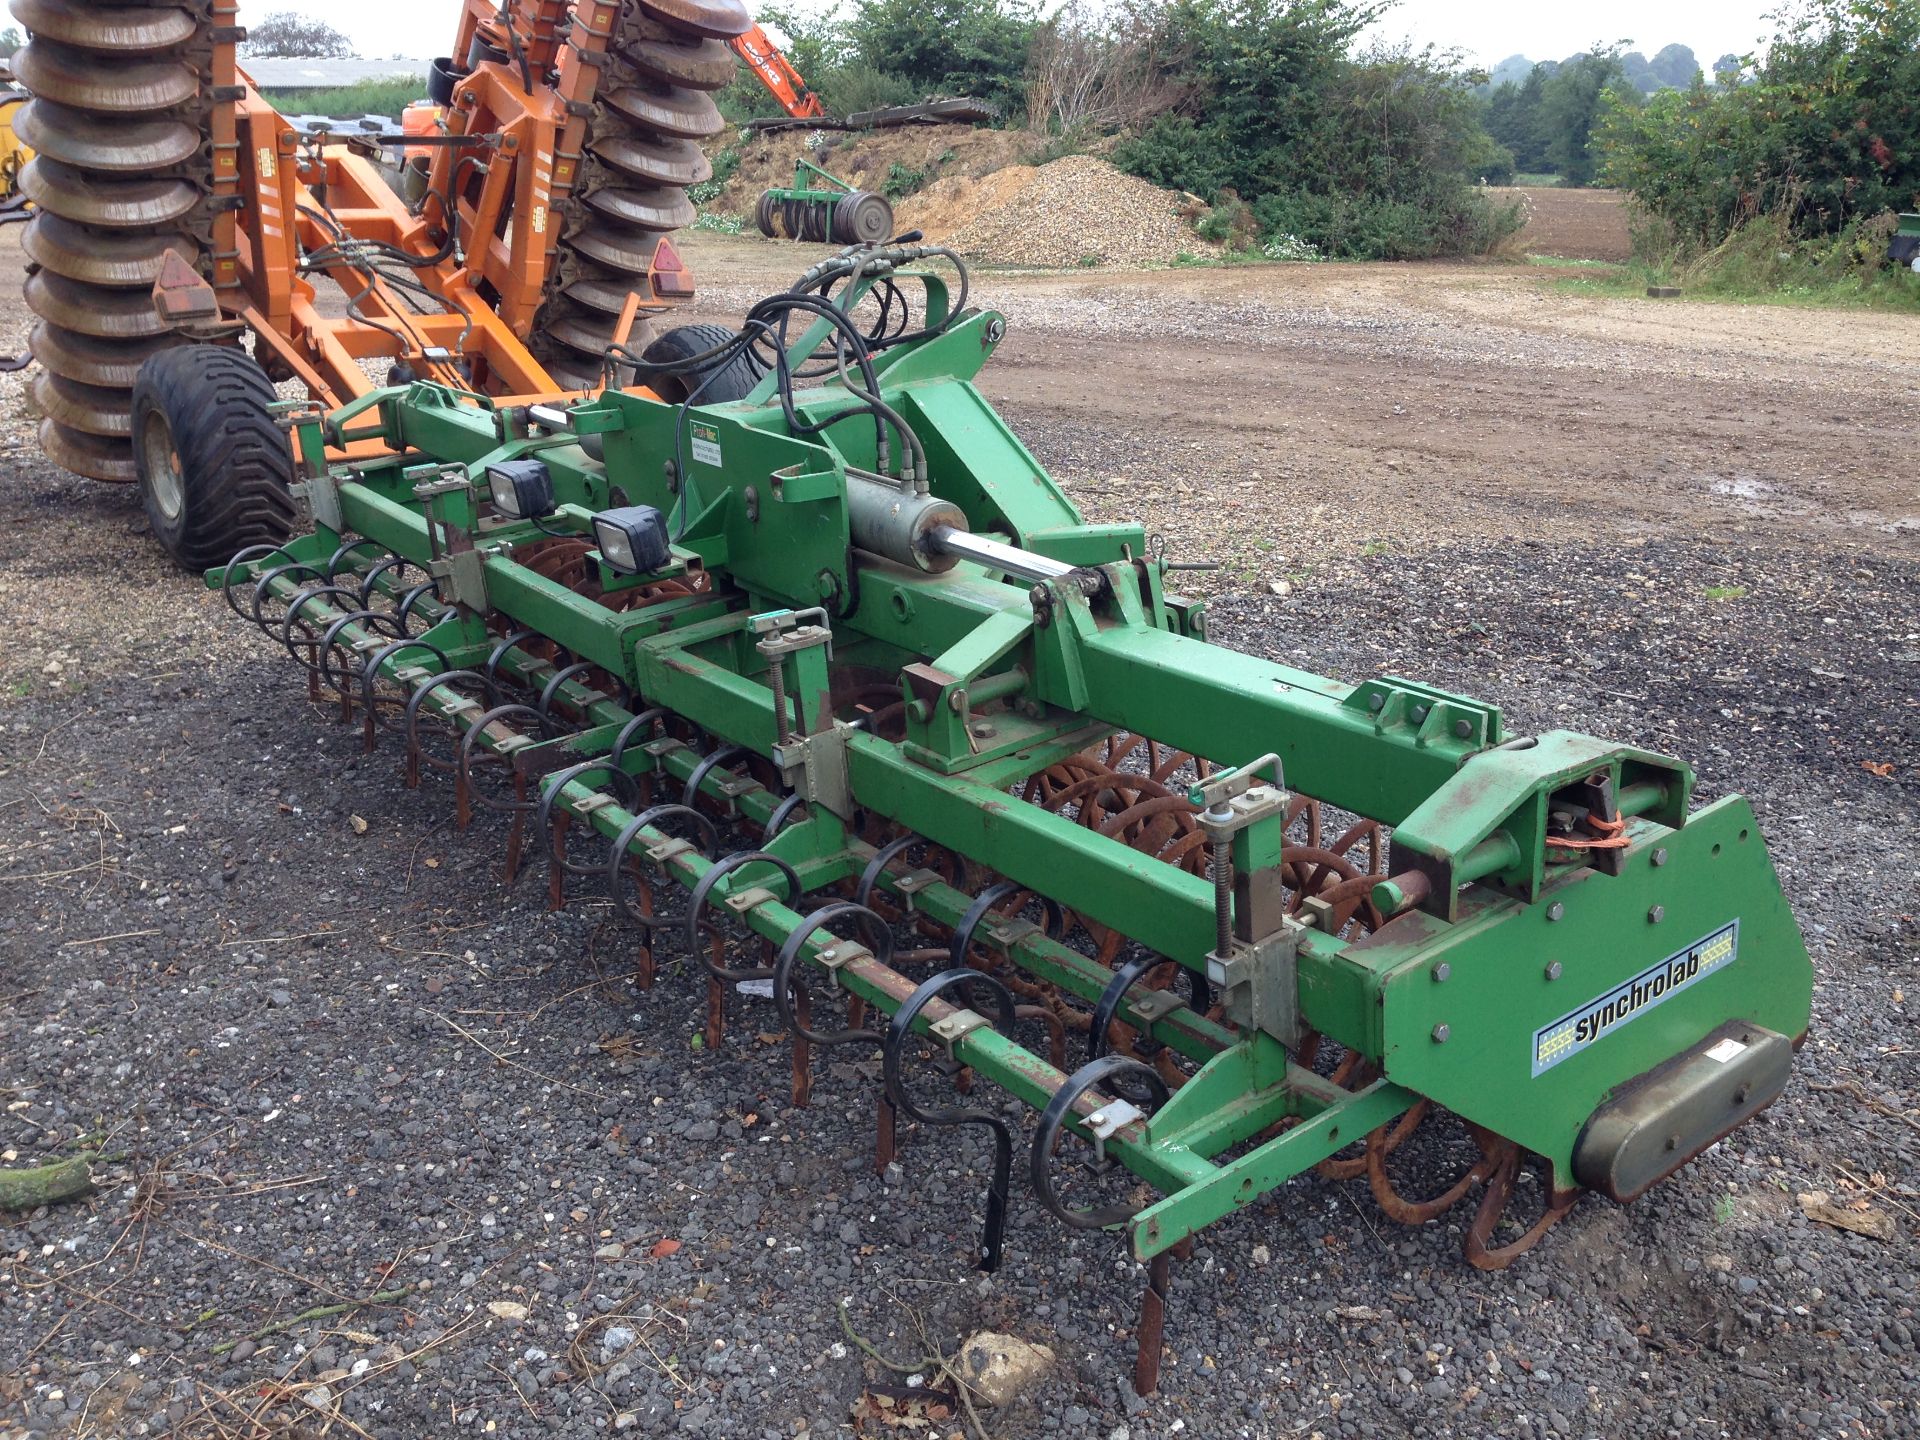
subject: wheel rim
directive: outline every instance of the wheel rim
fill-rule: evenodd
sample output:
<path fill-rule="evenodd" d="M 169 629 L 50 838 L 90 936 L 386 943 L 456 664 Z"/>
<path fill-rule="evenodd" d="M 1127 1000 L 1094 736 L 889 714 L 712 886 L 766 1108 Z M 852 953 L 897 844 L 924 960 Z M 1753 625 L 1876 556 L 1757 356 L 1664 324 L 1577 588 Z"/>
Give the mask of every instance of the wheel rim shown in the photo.
<path fill-rule="evenodd" d="M 142 476 L 162 516 L 169 522 L 178 522 L 184 509 L 184 481 L 170 426 L 164 414 L 155 409 L 145 416 L 140 436 Z"/>

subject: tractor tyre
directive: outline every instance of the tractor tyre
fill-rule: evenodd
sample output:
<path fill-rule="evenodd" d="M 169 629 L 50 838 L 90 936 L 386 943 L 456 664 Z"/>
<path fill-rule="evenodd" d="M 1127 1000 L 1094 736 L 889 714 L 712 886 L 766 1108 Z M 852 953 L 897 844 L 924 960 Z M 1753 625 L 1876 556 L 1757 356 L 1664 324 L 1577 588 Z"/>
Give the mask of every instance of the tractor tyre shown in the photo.
<path fill-rule="evenodd" d="M 276 425 L 269 408 L 279 397 L 261 367 L 241 350 L 194 344 L 158 353 L 140 367 L 132 391 L 132 431 L 135 468 L 150 526 L 168 553 L 185 569 L 199 573 L 220 565 L 247 546 L 284 543 L 295 519 L 293 455 L 287 434 Z"/>
<path fill-rule="evenodd" d="M 744 350 L 720 364 L 711 361 L 680 374 L 655 377 L 645 382 L 662 400 L 672 404 L 684 403 L 698 390 L 698 404 L 718 404 L 744 399 L 756 388 L 766 369 L 750 350 Z M 705 353 L 734 338 L 738 333 L 716 324 L 691 324 L 668 330 L 652 341 L 641 354 L 644 360 L 655 363 L 682 360 Z"/>

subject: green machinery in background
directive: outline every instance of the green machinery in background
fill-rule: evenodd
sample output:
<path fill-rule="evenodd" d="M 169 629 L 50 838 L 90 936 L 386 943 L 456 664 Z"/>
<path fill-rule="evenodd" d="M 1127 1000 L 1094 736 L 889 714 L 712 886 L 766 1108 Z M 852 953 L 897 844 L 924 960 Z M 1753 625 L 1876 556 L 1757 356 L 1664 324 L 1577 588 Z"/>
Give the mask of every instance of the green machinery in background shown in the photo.
<path fill-rule="evenodd" d="M 1694 807 L 1684 762 L 1567 731 L 1515 737 L 1494 705 L 1393 676 L 1343 683 L 1210 645 L 1202 607 L 1168 588 L 1173 564 L 1139 524 L 1089 525 L 971 383 L 1006 333 L 1002 316 L 966 308 L 965 274 L 947 251 L 854 249 L 753 308 L 740 335 L 676 365 L 685 405 L 613 390 L 583 403 L 510 409 L 427 383 L 383 391 L 333 414 L 293 413 L 316 530 L 280 548 L 244 552 L 209 581 L 283 643 L 370 747 L 397 738 L 410 783 L 451 782 L 460 818 L 503 815 L 514 869 L 528 844 L 549 867 L 551 901 L 607 892 L 634 929 L 641 983 L 652 983 L 656 947 L 686 945 L 707 971 L 707 1042 L 724 1044 L 728 1005 L 764 1006 L 793 1039 L 793 1100 L 806 1103 L 821 1047 L 881 1056 L 877 1160 L 947 1145 L 971 1127 L 990 1157 L 980 1262 L 997 1264 L 1018 1168 L 1039 1205 L 1070 1226 L 1117 1231 L 1148 1271 L 1136 1385 L 1155 1384 L 1170 1257 L 1203 1229 L 1309 1172 L 1366 1179 L 1388 1215 L 1416 1224 L 1475 1194 L 1467 1257 L 1495 1269 L 1526 1249 L 1587 1190 L 1631 1201 L 1779 1096 L 1809 1022 L 1811 965 L 1745 798 Z M 1452 1154 L 1459 1167 L 1412 1196 L 1409 1164 Z M 1031 1131 L 1011 1124 L 987 1084 L 1032 1107 Z M 743 979 L 770 980 L 772 1001 L 742 998 Z"/>
<path fill-rule="evenodd" d="M 1920 213 L 1901 213 L 1897 219 L 1896 230 L 1889 243 L 1889 259 L 1893 264 L 1920 269 Z"/>
<path fill-rule="evenodd" d="M 857 189 L 801 156 L 796 159 L 794 183 L 791 188 L 770 187 L 756 203 L 755 224 L 763 235 L 774 238 L 846 245 L 876 245 L 892 236 L 893 214 L 891 203 L 882 195 Z"/>

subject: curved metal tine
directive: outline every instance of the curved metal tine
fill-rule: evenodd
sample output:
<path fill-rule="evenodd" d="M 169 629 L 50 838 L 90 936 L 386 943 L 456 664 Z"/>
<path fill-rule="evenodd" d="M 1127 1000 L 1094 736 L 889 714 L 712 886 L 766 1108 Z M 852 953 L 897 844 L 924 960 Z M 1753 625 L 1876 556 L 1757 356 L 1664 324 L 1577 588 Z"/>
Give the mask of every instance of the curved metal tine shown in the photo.
<path fill-rule="evenodd" d="M 498 671 L 501 664 L 509 652 L 531 640 L 543 640 L 548 639 L 540 632 L 527 627 L 510 633 L 497 643 L 482 667 L 482 671 L 495 693 L 499 693 L 502 687 Z M 557 654 L 571 659 L 570 655 L 563 647 L 556 646 Z M 531 687 L 520 686 L 525 690 Z"/>
<path fill-rule="evenodd" d="M 317 567 L 301 562 L 293 562 L 260 572 L 255 581 L 247 615 L 263 632 L 271 635 L 273 626 L 279 623 L 278 618 L 270 622 L 262 613 L 262 607 L 274 580 L 299 571 L 324 585 L 324 579 Z"/>
<path fill-rule="evenodd" d="M 558 698 L 563 687 L 568 680 L 598 668 L 593 662 L 583 661 L 574 663 L 558 670 L 547 682 L 534 704 L 535 710 L 544 717 L 550 717 L 552 704 Z M 579 717 L 583 722 L 585 718 L 584 710 Z"/>
<path fill-rule="evenodd" d="M 745 756 L 748 752 L 740 745 L 720 744 L 705 755 L 690 773 L 681 793 L 681 803 L 697 807 L 701 798 L 701 787 L 714 770 Z M 731 819 L 736 808 L 730 799 L 719 802 L 721 818 Z"/>
<path fill-rule="evenodd" d="M 918 1104 L 903 1081 L 903 1049 L 914 1033 L 912 1025 L 923 1009 L 950 990 L 964 991 L 968 986 L 983 986 L 992 994 L 997 1017 L 979 1019 L 1010 1037 L 1016 1017 L 1016 1005 L 1011 991 L 997 978 L 962 965 L 939 973 L 921 984 L 893 1015 L 883 1042 L 883 1079 L 886 1096 L 895 1109 L 926 1126 L 977 1125 L 990 1129 L 994 1137 L 994 1166 L 986 1199 L 979 1268 L 989 1274 L 997 1268 L 1001 1259 L 1010 1188 L 1012 1133 L 1006 1121 L 996 1113 L 959 1107 L 926 1108 Z M 957 1035 L 935 1036 L 949 1046 L 964 1035 L 964 1029 Z"/>
<path fill-rule="evenodd" d="M 1513 1196 L 1520 1169 L 1521 1156 L 1518 1147 L 1510 1140 L 1488 1135 L 1485 1145 L 1493 1160 L 1486 1187 L 1463 1241 L 1465 1259 L 1478 1270 L 1502 1270 L 1533 1248 L 1545 1234 L 1571 1211 L 1582 1192 L 1575 1190 L 1563 1198 L 1548 1196 L 1540 1217 L 1516 1239 L 1501 1245 L 1492 1244 L 1492 1237 Z"/>
<path fill-rule="evenodd" d="M 707 817 L 685 806 L 666 804 L 654 806 L 636 815 L 613 841 L 606 864 L 608 891 L 616 912 L 642 929 L 645 934 L 639 965 L 639 984 L 643 990 L 651 989 L 656 975 L 652 932 L 680 923 L 677 918 L 655 914 L 652 907 L 652 888 L 645 874 L 645 860 L 636 872 L 631 847 L 642 828 L 664 829 L 670 821 L 691 824 L 701 836 L 703 845 L 684 840 L 681 846 L 709 858 L 718 843 L 718 830 Z M 643 909 L 635 910 L 626 893 L 629 878 L 638 886 Z M 669 878 L 665 883 L 676 892 L 682 888 Z"/>
<path fill-rule="evenodd" d="M 402 580 L 409 565 L 417 571 L 421 568 L 397 553 L 388 551 L 385 558 L 378 561 L 363 573 L 359 587 L 360 604 L 370 607 L 375 586 L 380 577 L 391 570 L 394 583 Z"/>
<path fill-rule="evenodd" d="M 634 808 L 638 787 L 634 779 L 605 757 L 584 761 L 548 776 L 542 783 L 537 812 L 536 832 L 546 837 L 549 866 L 549 909 L 556 911 L 565 907 L 565 876 L 598 876 L 606 871 L 604 863 L 584 865 L 567 858 L 565 833 L 574 816 L 568 809 L 555 810 L 559 795 L 566 785 L 588 774 L 601 773 L 618 800 L 629 809 Z M 591 834 L 591 822 L 586 829 Z"/>
<path fill-rule="evenodd" d="M 376 745 L 378 731 L 383 728 L 379 719 L 380 702 L 377 686 L 383 666 L 398 653 L 412 649 L 425 650 L 439 661 L 441 675 L 452 670 L 449 655 L 439 647 L 423 640 L 401 638 L 370 656 L 361 672 L 361 687 L 364 730 L 363 752 L 371 753 Z M 404 707 L 405 701 L 394 700 L 387 702 L 397 707 Z"/>
<path fill-rule="evenodd" d="M 450 670 L 429 678 L 416 687 L 408 699 L 405 712 L 407 748 L 406 783 L 408 789 L 417 788 L 420 782 L 420 763 L 423 759 L 430 767 L 443 772 L 452 772 L 459 766 L 457 753 L 452 759 L 442 760 L 429 752 L 420 741 L 418 728 L 421 711 L 427 698 L 440 688 L 453 684 L 471 684 L 480 689 L 486 697 L 485 703 L 491 705 L 496 697 L 486 677 L 472 670 Z M 456 733 L 458 727 L 449 725 L 448 734 Z"/>
<path fill-rule="evenodd" d="M 515 762 L 509 750 L 491 747 L 482 758 L 505 767 L 511 774 L 514 798 L 509 801 L 496 800 L 474 781 L 474 746 L 493 725 L 525 717 L 531 718 L 543 737 L 550 738 L 557 732 L 548 718 L 526 705 L 505 704 L 481 714 L 468 729 L 461 742 L 456 780 L 456 828 L 465 829 L 471 820 L 473 802 L 511 816 L 506 845 L 504 880 L 509 888 L 517 881 L 523 850 L 526 817 L 536 803 L 527 796 L 527 775 Z"/>
<path fill-rule="evenodd" d="M 1127 1056 L 1106 1055 L 1088 1062 L 1061 1084 L 1043 1111 L 1030 1152 L 1029 1180 L 1044 1209 L 1071 1228 L 1092 1230 L 1112 1228 L 1130 1219 L 1141 1207 L 1132 1203 L 1080 1208 L 1068 1206 L 1059 1196 L 1052 1177 L 1052 1154 L 1075 1104 L 1089 1091 L 1100 1087 L 1113 1099 L 1085 1120 L 1095 1139 L 1096 1157 L 1104 1164 L 1104 1141 L 1123 1124 L 1145 1118 L 1164 1104 L 1172 1092 L 1166 1082 L 1153 1067 Z M 1134 1081 L 1145 1088 L 1141 1101 L 1121 1093 L 1120 1081 Z"/>
<path fill-rule="evenodd" d="M 772 842 L 798 814 L 804 818 L 806 809 L 806 797 L 797 792 L 786 796 L 769 816 L 762 833 L 762 845 Z"/>
<path fill-rule="evenodd" d="M 351 624 L 360 624 L 373 637 L 375 631 L 384 628 L 397 640 L 399 628 L 390 615 L 370 610 L 348 611 L 329 625 L 313 650 L 320 679 L 336 693 L 341 705 L 339 719 L 343 724 L 352 718 L 353 698 L 364 663 L 359 652 L 350 651 L 340 643 L 340 634 Z M 336 675 L 331 659 L 336 651 L 343 653 L 344 661 Z"/>
<path fill-rule="evenodd" d="M 399 623 L 402 635 L 410 635 L 412 631 L 412 613 L 419 601 L 437 591 L 438 581 L 428 580 L 410 588 L 401 596 L 394 612 L 395 617 Z"/>
<path fill-rule="evenodd" d="M 342 562 L 356 551 L 366 547 L 372 549 L 376 556 L 392 554 L 377 542 L 363 537 L 357 539 L 344 541 L 333 553 L 323 568 L 327 583 L 333 583 L 337 580 Z M 354 573 L 359 574 L 358 568 L 354 566 Z"/>
<path fill-rule="evenodd" d="M 1110 1029 L 1126 996 L 1139 981 L 1154 970 L 1173 962 L 1155 952 L 1145 951 L 1117 967 L 1095 1006 L 1088 1034 L 1087 1059 L 1091 1061 L 1108 1052 Z M 1202 1015 L 1210 1001 L 1211 991 L 1204 976 L 1196 971 L 1179 967 L 1189 984 L 1189 1008 Z M 1150 1059 L 1166 1047 L 1153 1038 L 1149 1030 L 1141 1029 L 1132 1047 L 1138 1056 Z"/>
<path fill-rule="evenodd" d="M 224 568 L 221 590 L 223 599 L 236 616 L 243 619 L 252 619 L 235 598 L 235 581 L 237 572 L 244 566 L 254 565 L 274 555 L 282 556 L 291 561 L 291 554 L 284 546 L 263 544 L 257 544 L 241 549 L 229 560 Z"/>
<path fill-rule="evenodd" d="M 1051 939 L 1060 940 L 1065 928 L 1064 912 L 1057 902 L 1011 880 L 1003 880 L 991 885 L 977 896 L 954 929 L 949 948 L 949 957 L 955 966 L 968 965 L 975 934 L 990 913 L 1013 898 L 1024 895 L 1042 904 L 1044 913 L 1044 931 Z"/>
<path fill-rule="evenodd" d="M 864 934 L 860 948 L 828 932 L 831 943 L 816 951 L 815 962 L 831 966 L 829 973 L 837 989 L 839 967 L 853 960 L 861 947 L 881 966 L 890 966 L 895 945 L 891 928 L 878 913 L 859 903 L 840 899 L 809 913 L 783 943 L 773 964 L 773 997 L 784 1027 L 794 1041 L 793 1102 L 797 1108 L 809 1103 L 811 1092 L 811 1047 L 882 1041 L 881 1032 L 861 1027 L 851 1016 L 848 1027 L 825 1033 L 812 1029 L 812 1001 L 799 960 L 803 945 L 816 933 L 837 922 L 852 920 Z"/>
<path fill-rule="evenodd" d="M 778 898 L 795 907 L 804 889 L 795 870 L 786 860 L 764 851 L 752 850 L 733 853 L 712 865 L 694 886 L 688 903 L 685 931 L 689 953 L 700 957 L 709 975 L 705 1044 L 716 1052 L 724 1041 L 726 997 L 728 986 L 772 978 L 772 966 L 741 971 L 725 967 L 725 938 L 718 929 L 708 927 L 709 942 L 703 955 L 700 935 L 702 912 L 717 882 L 752 864 L 766 864 L 778 871 L 788 887 L 786 895 Z M 743 915 L 752 907 L 734 903 L 736 913 Z M 744 893 L 748 897 L 761 886 L 754 886 Z M 730 904 L 743 897 L 729 897 Z"/>
<path fill-rule="evenodd" d="M 321 698 L 319 681 L 320 671 L 313 659 L 320 641 L 314 622 L 307 619 L 302 613 L 311 602 L 342 597 L 351 600 L 355 597 L 351 589 L 322 583 L 303 587 L 290 597 L 286 610 L 279 624 L 279 640 L 291 658 L 308 672 L 308 698 L 317 703 Z M 296 641 L 292 635 L 297 623 L 304 637 Z M 305 658 L 299 653 L 303 646 L 310 652 Z"/>

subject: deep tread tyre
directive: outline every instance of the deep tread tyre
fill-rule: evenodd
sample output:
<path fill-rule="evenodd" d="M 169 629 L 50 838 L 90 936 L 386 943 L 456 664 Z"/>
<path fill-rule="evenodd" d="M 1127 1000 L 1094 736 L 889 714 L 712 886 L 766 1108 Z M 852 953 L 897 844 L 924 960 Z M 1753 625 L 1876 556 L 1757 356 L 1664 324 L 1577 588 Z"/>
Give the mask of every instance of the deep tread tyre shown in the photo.
<path fill-rule="evenodd" d="M 262 368 L 241 350 L 193 344 L 159 353 L 141 365 L 131 394 L 134 465 L 152 530 L 170 555 L 186 569 L 200 573 L 222 564 L 247 545 L 283 543 L 291 533 L 295 512 L 293 497 L 294 463 L 288 436 L 276 425 L 268 409 L 279 397 Z"/>
<path fill-rule="evenodd" d="M 695 389 L 700 389 L 698 404 L 717 404 L 744 399 L 758 384 L 766 369 L 750 351 L 744 350 L 717 366 L 712 362 L 678 375 L 658 377 L 645 383 L 663 400 L 676 404 L 688 399 Z M 641 354 L 649 362 L 678 361 L 705 353 L 735 337 L 737 333 L 717 324 L 692 324 L 674 328 L 656 337 Z"/>

